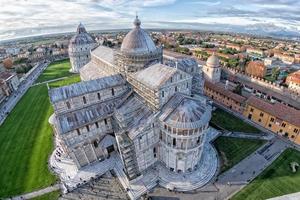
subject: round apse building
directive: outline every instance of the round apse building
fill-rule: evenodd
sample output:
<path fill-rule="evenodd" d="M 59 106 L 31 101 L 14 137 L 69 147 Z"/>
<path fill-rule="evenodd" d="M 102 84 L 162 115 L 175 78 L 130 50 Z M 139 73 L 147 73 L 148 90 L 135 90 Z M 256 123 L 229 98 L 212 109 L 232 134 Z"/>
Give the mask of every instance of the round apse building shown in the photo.
<path fill-rule="evenodd" d="M 162 118 L 160 116 L 160 131 L 159 135 L 160 139 L 160 159 L 170 171 L 180 173 L 191 172 L 200 167 L 199 164 L 202 157 L 206 135 L 209 131 L 209 123 L 211 116 L 211 106 L 191 98 L 184 97 L 178 105 L 172 107 L 175 109 L 166 116 Z M 171 108 L 167 108 L 167 110 L 171 110 Z"/>
<path fill-rule="evenodd" d="M 79 73 L 79 69 L 81 68 L 91 60 L 91 50 L 95 48 L 97 45 L 93 38 L 88 34 L 85 28 L 81 22 L 78 26 L 76 34 L 70 39 L 68 51 L 70 59 L 71 65 L 71 69 L 70 71 L 74 73 Z"/>

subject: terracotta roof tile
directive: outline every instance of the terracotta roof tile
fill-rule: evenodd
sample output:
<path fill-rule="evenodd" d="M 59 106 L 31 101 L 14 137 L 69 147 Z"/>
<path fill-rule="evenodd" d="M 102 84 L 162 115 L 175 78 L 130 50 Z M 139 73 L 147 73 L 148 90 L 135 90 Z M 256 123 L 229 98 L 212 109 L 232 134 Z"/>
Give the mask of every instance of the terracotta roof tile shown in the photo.
<path fill-rule="evenodd" d="M 222 83 L 215 83 L 215 84 L 211 82 L 207 81 L 206 80 L 204 86 L 213 90 L 219 93 L 236 101 L 236 102 L 243 103 L 246 99 L 246 98 L 240 95 L 236 94 L 233 92 L 227 89 L 226 90 Z"/>
<path fill-rule="evenodd" d="M 274 116 L 277 118 L 287 122 L 296 126 L 300 127 L 300 111 L 280 103 L 278 103 L 272 104 L 265 101 L 254 96 L 252 96 L 248 98 L 247 103 L 248 104 Z"/>

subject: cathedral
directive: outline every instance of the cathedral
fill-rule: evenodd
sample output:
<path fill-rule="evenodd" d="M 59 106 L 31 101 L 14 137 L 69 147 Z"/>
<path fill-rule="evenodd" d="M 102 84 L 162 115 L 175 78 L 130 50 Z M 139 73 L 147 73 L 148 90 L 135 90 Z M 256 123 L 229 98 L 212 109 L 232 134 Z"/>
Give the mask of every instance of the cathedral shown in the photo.
<path fill-rule="evenodd" d="M 79 69 L 82 82 L 49 90 L 49 97 L 54 109 L 54 113 L 49 120 L 53 128 L 56 140 L 56 148 L 50 159 L 51 166 L 59 176 L 67 192 L 109 171 L 116 175 L 131 199 L 137 199 L 150 190 L 159 185 L 173 191 L 189 191 L 197 189 L 205 185 L 213 179 L 217 173 L 218 159 L 216 151 L 210 142 L 218 135 L 217 131 L 209 126 L 212 108 L 211 104 L 203 94 L 203 87 L 204 79 L 202 70 L 194 59 L 190 58 L 177 59 L 164 57 L 162 47 L 157 47 L 147 32 L 141 28 L 141 22 L 137 16 L 134 22 L 134 28 L 125 36 L 120 49 L 112 49 L 101 45 L 90 52 L 91 60 Z M 213 58 L 211 61 L 215 66 L 217 61 Z"/>

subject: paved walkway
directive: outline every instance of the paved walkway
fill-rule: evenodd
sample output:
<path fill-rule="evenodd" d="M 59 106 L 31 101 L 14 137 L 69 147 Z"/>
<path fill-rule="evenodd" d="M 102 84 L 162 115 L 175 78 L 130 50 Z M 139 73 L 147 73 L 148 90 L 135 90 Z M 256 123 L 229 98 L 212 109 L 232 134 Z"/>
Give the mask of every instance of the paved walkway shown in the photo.
<path fill-rule="evenodd" d="M 155 188 L 154 191 L 149 194 L 150 196 L 171 197 L 176 197 L 182 200 L 188 200 L 192 199 L 203 200 L 220 200 L 229 199 L 233 195 L 240 190 L 256 177 L 278 157 L 286 148 L 291 146 L 276 137 L 261 147 L 256 151 L 246 158 L 229 170 L 222 174 L 218 177 L 216 183 L 211 183 L 200 189 L 189 192 L 181 193 L 183 192 L 176 192 L 178 193 L 171 192 L 163 188 Z"/>
<path fill-rule="evenodd" d="M 273 134 L 257 133 L 253 133 L 237 132 L 223 132 L 222 136 L 233 137 L 240 138 L 251 139 L 268 140 L 272 140 L 275 136 Z"/>
<path fill-rule="evenodd" d="M 46 188 L 40 190 L 25 194 L 21 195 L 11 198 L 13 200 L 18 200 L 29 199 L 43 195 L 51 192 L 56 191 L 60 189 L 60 184 L 55 184 L 57 185 L 50 186 Z"/>
<path fill-rule="evenodd" d="M 35 86 L 40 85 L 45 83 L 49 83 L 61 80 L 63 80 L 70 77 L 71 76 L 67 76 L 59 78 L 58 78 L 46 81 L 37 83 L 32 85 L 32 87 Z"/>
<path fill-rule="evenodd" d="M 296 192 L 298 193 L 294 193 L 281 196 L 268 199 L 269 200 L 299 200 L 300 198 L 300 192 Z"/>

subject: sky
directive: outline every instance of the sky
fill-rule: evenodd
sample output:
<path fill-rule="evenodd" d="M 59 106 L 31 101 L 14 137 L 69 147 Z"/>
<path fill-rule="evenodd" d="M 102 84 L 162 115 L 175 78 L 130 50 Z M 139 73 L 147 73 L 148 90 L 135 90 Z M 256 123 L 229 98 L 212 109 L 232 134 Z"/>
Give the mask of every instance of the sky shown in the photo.
<path fill-rule="evenodd" d="M 77 25 L 81 22 L 86 26 L 87 30 L 101 30 L 127 28 L 131 28 L 133 20 L 137 12 L 144 28 L 172 28 L 226 31 L 241 32 L 261 34 L 290 35 L 294 35 L 299 36 L 300 30 L 300 0 L 143 0 L 39 0 L 0 0 L 0 40 L 10 39 L 17 37 L 52 33 L 71 32 L 76 30 Z"/>

